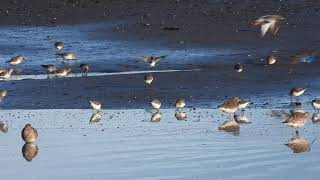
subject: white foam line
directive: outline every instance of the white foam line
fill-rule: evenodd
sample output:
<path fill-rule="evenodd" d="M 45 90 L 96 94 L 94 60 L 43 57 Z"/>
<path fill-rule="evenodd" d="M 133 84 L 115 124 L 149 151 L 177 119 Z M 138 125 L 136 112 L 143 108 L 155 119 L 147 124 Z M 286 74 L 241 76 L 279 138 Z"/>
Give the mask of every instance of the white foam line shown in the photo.
<path fill-rule="evenodd" d="M 161 73 L 180 72 L 185 72 L 196 71 L 200 71 L 200 69 L 193 69 L 189 70 L 154 70 L 136 71 L 130 71 L 120 72 L 104 73 L 96 72 L 88 73 L 88 76 L 93 76 L 91 77 L 99 76 L 103 76 L 122 75 L 136 74 L 155 73 Z M 47 79 L 49 75 L 45 74 L 39 74 L 37 75 L 13 75 L 7 80 L 4 81 L 13 81 L 30 79 L 37 80 L 43 79 Z M 67 77 L 65 78 L 72 77 L 82 77 L 82 73 L 72 73 Z M 56 78 L 51 75 L 50 74 L 50 78 Z"/>

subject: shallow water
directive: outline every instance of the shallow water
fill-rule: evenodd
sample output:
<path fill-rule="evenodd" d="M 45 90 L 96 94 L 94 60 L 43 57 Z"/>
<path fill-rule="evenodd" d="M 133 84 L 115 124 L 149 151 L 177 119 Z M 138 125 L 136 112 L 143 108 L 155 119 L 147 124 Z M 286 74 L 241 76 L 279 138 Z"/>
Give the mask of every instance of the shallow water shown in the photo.
<path fill-rule="evenodd" d="M 54 47 L 54 41 L 63 40 L 64 46 L 63 51 L 72 51 L 77 53 L 77 62 L 67 64 L 74 67 L 73 72 L 79 72 L 79 64 L 87 63 L 91 66 L 90 71 L 99 72 L 113 72 L 139 70 L 144 70 L 150 68 L 142 62 L 136 61 L 135 56 L 140 55 L 170 55 L 160 63 L 157 69 L 177 68 L 181 70 L 181 66 L 192 63 L 200 64 L 210 61 L 216 62 L 232 58 L 241 54 L 247 55 L 248 49 L 214 48 L 203 48 L 199 47 L 187 48 L 183 46 L 170 48 L 166 45 L 160 42 L 153 42 L 116 40 L 106 33 L 102 35 L 98 30 L 109 28 L 111 24 L 99 23 L 93 24 L 73 25 L 75 26 L 64 25 L 53 27 L 3 26 L 0 29 L 0 45 L 1 49 L 0 68 L 9 68 L 7 61 L 15 55 L 20 54 L 27 58 L 21 64 L 15 67 L 20 74 L 40 74 L 46 71 L 40 67 L 41 64 L 53 64 L 61 68 L 66 65 L 56 57 L 56 51 Z"/>
<path fill-rule="evenodd" d="M 252 124 L 240 124 L 240 133 L 236 135 L 218 130 L 218 126 L 226 120 L 227 116 L 217 110 L 207 109 L 185 109 L 187 116 L 187 121 L 177 121 L 174 116 L 174 109 L 161 109 L 162 119 L 157 123 L 150 122 L 151 113 L 142 109 L 122 110 L 103 110 L 101 121 L 94 123 L 89 123 L 92 111 L 75 109 L 65 110 L 2 110 L 0 119 L 9 123 L 9 132 L 0 134 L 0 161 L 1 177 L 5 179 L 18 179 L 22 176 L 26 179 L 68 179 L 100 179 L 104 178 L 113 179 L 214 179 L 301 179 L 312 179 L 319 170 L 319 152 L 320 142 L 315 140 L 319 137 L 318 129 L 319 124 L 313 124 L 310 119 L 300 131 L 300 137 L 304 137 L 308 142 L 312 143 L 310 152 L 295 153 L 285 145 L 295 134 L 295 130 L 281 123 L 285 119 L 280 115 L 290 110 L 258 109 L 250 109 L 246 111 L 246 115 Z M 24 144 L 20 136 L 21 130 L 26 123 L 30 123 L 38 129 L 40 137 L 36 143 L 39 148 L 38 154 L 31 162 L 27 162 L 22 156 L 21 149 Z"/>

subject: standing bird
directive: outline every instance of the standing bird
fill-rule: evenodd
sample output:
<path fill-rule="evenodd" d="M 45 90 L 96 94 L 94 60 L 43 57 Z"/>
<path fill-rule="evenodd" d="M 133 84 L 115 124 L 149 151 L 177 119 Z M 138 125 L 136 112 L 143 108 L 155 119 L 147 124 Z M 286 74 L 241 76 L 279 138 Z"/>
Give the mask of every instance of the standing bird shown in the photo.
<path fill-rule="evenodd" d="M 179 112 L 179 109 L 181 109 L 185 107 L 186 103 L 185 99 L 177 99 L 175 105 L 175 106 Z"/>
<path fill-rule="evenodd" d="M 63 69 L 56 70 L 54 73 L 55 76 L 58 77 L 64 77 L 68 75 L 71 71 L 71 68 L 61 68 Z"/>
<path fill-rule="evenodd" d="M 18 55 L 14 57 L 9 60 L 8 63 L 11 65 L 17 65 L 21 63 L 24 58 L 22 57 L 24 56 Z"/>
<path fill-rule="evenodd" d="M 274 35 L 279 31 L 280 25 L 283 20 L 285 20 L 286 19 L 282 16 L 278 15 L 265 15 L 255 20 L 253 23 L 254 26 L 260 26 L 261 30 L 261 35 L 263 38 L 268 31 Z"/>
<path fill-rule="evenodd" d="M 12 73 L 14 70 L 12 69 L 8 69 L 10 70 L 6 70 L 0 73 L 0 79 L 1 79 L 5 80 L 10 78 Z"/>
<path fill-rule="evenodd" d="M 319 99 L 316 99 L 312 100 L 312 105 L 315 110 L 317 110 L 318 114 L 319 113 L 320 107 L 320 100 Z"/>
<path fill-rule="evenodd" d="M 218 110 L 219 109 L 224 112 L 229 114 L 229 118 L 231 119 L 231 113 L 235 113 L 238 109 L 239 107 L 239 103 L 241 100 L 239 98 L 235 97 L 233 98 L 232 98 L 226 101 L 222 104 L 218 106 Z"/>
<path fill-rule="evenodd" d="M 277 62 L 277 58 L 273 55 L 269 55 L 267 58 L 267 64 L 270 65 L 275 64 Z"/>
<path fill-rule="evenodd" d="M 238 64 L 235 64 L 234 69 L 236 72 L 242 72 L 243 71 L 243 67 L 240 63 L 236 63 Z"/>
<path fill-rule="evenodd" d="M 161 107 L 161 101 L 159 99 L 155 99 L 150 102 L 152 107 L 158 111 L 159 111 L 159 110 Z"/>
<path fill-rule="evenodd" d="M 63 53 L 57 53 L 57 56 L 61 58 L 62 58 L 63 61 L 68 61 L 66 62 L 78 59 L 76 58 L 76 54 L 73 52 L 65 52 Z"/>
<path fill-rule="evenodd" d="M 35 142 L 38 137 L 38 133 L 36 129 L 31 126 L 31 124 L 26 124 L 22 131 L 21 135 L 23 140 L 27 143 L 31 143 Z"/>
<path fill-rule="evenodd" d="M 47 73 L 49 77 L 49 74 L 53 73 L 58 69 L 52 64 L 48 64 L 46 65 L 41 65 L 43 68 L 47 70 Z"/>
<path fill-rule="evenodd" d="M 87 64 L 81 64 L 80 67 L 84 75 L 87 76 L 89 71 L 89 65 Z"/>
<path fill-rule="evenodd" d="M 63 47 L 63 43 L 60 41 L 58 41 L 54 43 L 55 48 L 59 50 L 61 50 Z"/>
<path fill-rule="evenodd" d="M 137 59 L 141 60 L 149 64 L 151 68 L 155 67 L 156 63 L 158 63 L 160 60 L 165 58 L 167 56 L 157 56 L 159 57 L 151 56 L 138 56 Z"/>
<path fill-rule="evenodd" d="M 148 74 L 147 73 L 144 77 L 144 80 L 146 84 L 150 85 L 152 82 L 154 78 L 153 77 L 151 73 Z"/>
<path fill-rule="evenodd" d="M 3 100 L 7 95 L 7 90 L 5 90 L 1 89 L 0 92 L 0 102 L 4 101 Z"/>
<path fill-rule="evenodd" d="M 287 120 L 283 122 L 285 124 L 289 126 L 298 129 L 296 128 L 300 128 L 304 126 L 308 119 L 308 117 L 309 113 L 301 110 L 297 111 L 292 111 L 290 115 L 287 119 Z M 298 133 L 298 130 L 296 130 L 296 133 Z"/>
<path fill-rule="evenodd" d="M 306 90 L 306 88 L 296 87 L 297 88 L 292 88 L 289 93 L 289 95 L 291 99 L 291 104 L 292 102 L 292 97 L 296 97 L 296 104 L 300 103 L 299 102 L 299 98 L 298 97 L 302 95 Z"/>
<path fill-rule="evenodd" d="M 94 110 L 97 111 L 101 111 L 101 108 L 102 104 L 98 101 L 89 101 L 89 103 Z"/>

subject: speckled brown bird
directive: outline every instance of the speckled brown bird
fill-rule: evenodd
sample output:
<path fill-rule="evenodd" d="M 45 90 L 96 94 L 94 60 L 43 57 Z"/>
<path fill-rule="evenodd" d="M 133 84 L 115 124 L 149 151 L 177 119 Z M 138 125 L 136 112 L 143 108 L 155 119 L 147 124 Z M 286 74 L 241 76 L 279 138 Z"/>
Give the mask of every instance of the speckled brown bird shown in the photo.
<path fill-rule="evenodd" d="M 299 103 L 299 99 L 298 97 L 302 95 L 306 90 L 306 88 L 298 87 L 294 87 L 296 88 L 292 88 L 289 92 L 289 95 L 291 99 L 291 104 L 292 102 L 292 97 L 296 97 L 296 103 Z"/>
<path fill-rule="evenodd" d="M 300 128 L 304 126 L 308 119 L 309 113 L 302 110 L 298 110 L 300 111 L 291 111 L 289 118 L 287 118 L 287 120 L 282 123 L 289 125 L 288 126 L 296 128 Z"/>
<path fill-rule="evenodd" d="M 26 124 L 22 131 L 21 135 L 23 140 L 27 143 L 31 143 L 35 142 L 38 137 L 38 133 L 36 129 L 34 127 L 33 128 L 31 124 Z"/>
<path fill-rule="evenodd" d="M 314 107 L 315 111 L 316 109 L 319 114 L 320 106 L 320 99 L 316 99 L 312 100 L 312 104 L 311 102 L 313 109 Z"/>
<path fill-rule="evenodd" d="M 239 108 L 239 103 L 241 100 L 237 97 L 233 97 L 235 98 L 232 98 L 224 102 L 220 105 L 218 106 L 218 110 L 219 109 L 224 112 L 229 114 L 229 118 L 231 119 L 231 114 L 236 112 Z"/>
<path fill-rule="evenodd" d="M 149 64 L 151 68 L 155 67 L 156 63 L 158 63 L 160 60 L 165 58 L 167 56 L 157 56 L 159 57 L 153 56 L 138 56 L 137 59 L 141 60 Z"/>
<path fill-rule="evenodd" d="M 71 68 L 61 68 L 63 69 L 59 69 L 54 72 L 54 75 L 57 77 L 64 77 L 68 75 L 71 71 Z"/>
<path fill-rule="evenodd" d="M 17 65 L 21 63 L 23 61 L 24 57 L 20 55 L 18 55 L 14 57 L 9 60 L 8 63 L 11 65 Z"/>
<path fill-rule="evenodd" d="M 77 58 L 76 59 L 76 54 L 73 52 L 65 52 L 63 53 L 57 53 L 58 56 L 62 58 L 62 60 L 67 61 L 76 60 Z"/>
<path fill-rule="evenodd" d="M 60 41 L 58 41 L 54 43 L 54 47 L 59 50 L 61 50 L 63 47 L 63 43 Z"/>
<path fill-rule="evenodd" d="M 7 69 L 9 70 L 2 71 L 0 74 L 0 79 L 5 80 L 9 79 L 11 77 L 12 73 L 14 70 L 12 69 Z"/>
<path fill-rule="evenodd" d="M 93 109 L 93 110 L 97 111 L 101 111 L 102 103 L 98 101 L 91 101 L 93 100 L 89 101 L 89 103 Z"/>
<path fill-rule="evenodd" d="M 49 76 L 50 73 L 54 73 L 57 69 L 53 64 L 47 64 L 45 65 L 41 65 L 42 68 L 43 66 L 44 70 L 45 68 Z"/>
<path fill-rule="evenodd" d="M 154 79 L 152 74 L 150 73 L 149 73 L 145 75 L 144 78 L 145 83 L 149 85 L 152 83 L 153 79 Z"/>
<path fill-rule="evenodd" d="M 177 99 L 175 103 L 175 107 L 178 109 L 181 109 L 185 107 L 186 105 L 186 100 L 184 99 Z"/>
<path fill-rule="evenodd" d="M 243 71 L 243 67 L 242 64 L 238 63 L 234 65 L 234 70 L 237 72 L 242 72 Z"/>
<path fill-rule="evenodd" d="M 161 107 L 161 101 L 159 99 L 155 99 L 151 101 L 150 102 L 151 105 L 154 109 L 159 110 Z"/>
<path fill-rule="evenodd" d="M 87 76 L 89 71 L 89 65 L 87 64 L 81 64 L 80 66 L 81 70 L 85 76 Z"/>
<path fill-rule="evenodd" d="M 269 55 L 268 57 L 267 55 L 267 63 L 268 65 L 272 65 L 276 63 L 277 62 L 277 58 L 273 55 Z"/>
<path fill-rule="evenodd" d="M 7 90 L 1 89 L 0 92 L 0 102 L 2 102 L 5 97 L 6 97 L 8 93 L 7 94 Z"/>

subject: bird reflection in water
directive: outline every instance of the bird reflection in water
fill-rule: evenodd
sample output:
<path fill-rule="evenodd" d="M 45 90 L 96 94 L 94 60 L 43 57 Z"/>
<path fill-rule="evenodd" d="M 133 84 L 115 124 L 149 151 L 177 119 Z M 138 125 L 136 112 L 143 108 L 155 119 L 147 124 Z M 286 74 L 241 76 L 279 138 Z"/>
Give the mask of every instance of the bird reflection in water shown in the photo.
<path fill-rule="evenodd" d="M 240 127 L 238 123 L 234 120 L 228 120 L 226 121 L 220 125 L 219 124 L 218 130 L 224 130 L 222 131 L 233 133 L 234 135 L 238 135 L 240 131 Z"/>
<path fill-rule="evenodd" d="M 182 112 L 176 111 L 175 116 L 177 120 L 182 121 L 186 121 L 187 117 L 187 113 L 186 112 Z"/>
<path fill-rule="evenodd" d="M 160 112 L 156 112 L 152 114 L 151 119 L 150 121 L 153 122 L 157 123 L 161 121 L 161 113 Z"/>
<path fill-rule="evenodd" d="M 316 123 L 320 122 L 320 113 L 314 113 L 312 117 L 312 122 L 315 123 Z"/>
<path fill-rule="evenodd" d="M 102 118 L 102 114 L 101 111 L 98 111 L 94 112 L 90 118 L 90 123 L 89 121 L 90 124 L 99 122 Z"/>
<path fill-rule="evenodd" d="M 22 148 L 22 154 L 26 161 L 31 162 L 37 155 L 39 150 L 38 146 L 34 143 L 25 143 Z"/>
<path fill-rule="evenodd" d="M 9 132 L 8 131 L 8 123 L 6 122 L 0 121 L 0 132 L 5 133 Z"/>
<path fill-rule="evenodd" d="M 297 132 L 295 137 L 292 138 L 288 140 L 288 143 L 286 144 L 285 145 L 289 147 L 293 152 L 293 153 L 297 153 L 308 152 L 311 150 L 311 146 L 315 141 L 315 140 L 311 143 L 308 142 L 308 140 L 300 136 L 298 132 Z"/>
<path fill-rule="evenodd" d="M 252 122 L 244 115 L 239 115 L 235 114 L 234 117 L 235 121 L 240 124 L 249 124 Z"/>

